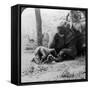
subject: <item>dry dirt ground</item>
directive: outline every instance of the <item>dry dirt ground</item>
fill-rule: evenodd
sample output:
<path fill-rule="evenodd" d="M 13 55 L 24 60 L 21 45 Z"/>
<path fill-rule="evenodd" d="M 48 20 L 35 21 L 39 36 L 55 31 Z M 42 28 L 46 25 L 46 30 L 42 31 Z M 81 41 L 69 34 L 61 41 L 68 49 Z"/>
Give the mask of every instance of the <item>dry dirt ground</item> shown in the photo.
<path fill-rule="evenodd" d="M 79 79 L 85 79 L 86 75 L 85 66 L 85 57 L 80 57 L 78 58 L 77 58 L 74 60 L 65 61 L 57 63 L 54 62 L 50 64 L 36 65 L 38 64 L 32 63 L 32 62 L 28 60 L 28 67 L 24 70 L 22 70 L 21 77 L 21 82 L 31 82 L 46 81 L 51 81 L 60 80 L 64 80 Z"/>

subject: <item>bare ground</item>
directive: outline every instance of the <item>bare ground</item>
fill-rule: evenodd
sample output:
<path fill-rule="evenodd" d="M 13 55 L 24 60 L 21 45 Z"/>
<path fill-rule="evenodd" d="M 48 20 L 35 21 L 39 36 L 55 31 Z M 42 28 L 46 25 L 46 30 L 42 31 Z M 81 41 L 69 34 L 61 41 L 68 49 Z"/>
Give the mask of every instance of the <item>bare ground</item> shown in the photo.
<path fill-rule="evenodd" d="M 57 63 L 53 62 L 52 64 L 48 64 L 38 65 L 34 63 L 30 62 L 28 64 L 28 68 L 26 70 L 22 71 L 22 76 L 21 81 L 24 82 L 31 82 L 46 81 L 51 81 L 60 80 L 64 80 L 79 79 L 85 79 L 86 75 L 85 66 L 85 57 L 81 57 L 77 58 L 75 60 L 71 60 Z"/>

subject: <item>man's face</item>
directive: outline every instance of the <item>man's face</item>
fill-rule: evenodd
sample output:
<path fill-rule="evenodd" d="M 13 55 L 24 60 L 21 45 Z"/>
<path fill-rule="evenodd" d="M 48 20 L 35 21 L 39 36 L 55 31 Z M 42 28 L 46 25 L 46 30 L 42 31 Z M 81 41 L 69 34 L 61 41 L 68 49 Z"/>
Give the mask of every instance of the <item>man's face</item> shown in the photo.
<path fill-rule="evenodd" d="M 64 34 L 64 27 L 60 27 L 59 29 L 58 27 L 58 33 L 60 34 Z"/>
<path fill-rule="evenodd" d="M 73 23 L 73 28 L 74 26 L 75 30 L 81 32 L 82 31 L 81 28 L 81 24 L 77 23 Z"/>
<path fill-rule="evenodd" d="M 34 59 L 39 60 L 40 59 L 38 55 L 36 55 Z"/>

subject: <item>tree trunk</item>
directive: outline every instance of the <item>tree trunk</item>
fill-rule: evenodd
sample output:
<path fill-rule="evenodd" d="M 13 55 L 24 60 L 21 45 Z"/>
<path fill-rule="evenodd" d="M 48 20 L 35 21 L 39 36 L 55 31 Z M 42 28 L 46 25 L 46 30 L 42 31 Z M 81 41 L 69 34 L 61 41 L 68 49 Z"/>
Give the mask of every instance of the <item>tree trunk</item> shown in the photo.
<path fill-rule="evenodd" d="M 38 46 L 41 46 L 42 44 L 42 23 L 41 19 L 40 10 L 39 8 L 35 8 L 36 21 L 36 25 L 37 33 L 37 42 Z"/>

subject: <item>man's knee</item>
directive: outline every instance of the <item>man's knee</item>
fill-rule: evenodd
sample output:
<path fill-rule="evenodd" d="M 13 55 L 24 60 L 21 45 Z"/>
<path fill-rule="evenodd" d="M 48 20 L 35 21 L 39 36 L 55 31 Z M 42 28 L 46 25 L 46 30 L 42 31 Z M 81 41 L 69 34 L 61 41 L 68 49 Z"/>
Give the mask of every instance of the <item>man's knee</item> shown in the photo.
<path fill-rule="evenodd" d="M 76 50 L 70 49 L 64 49 L 60 51 L 58 55 L 60 57 L 63 59 L 74 59 L 76 56 Z"/>

